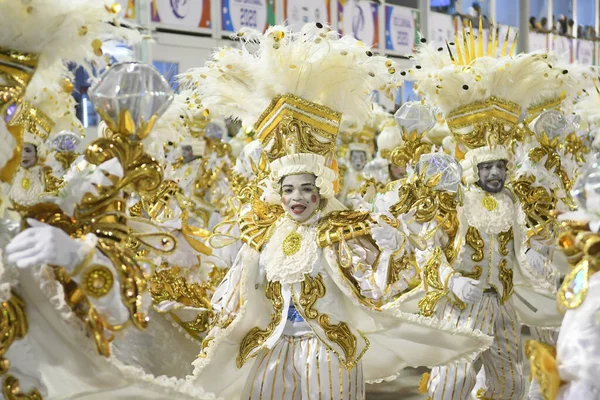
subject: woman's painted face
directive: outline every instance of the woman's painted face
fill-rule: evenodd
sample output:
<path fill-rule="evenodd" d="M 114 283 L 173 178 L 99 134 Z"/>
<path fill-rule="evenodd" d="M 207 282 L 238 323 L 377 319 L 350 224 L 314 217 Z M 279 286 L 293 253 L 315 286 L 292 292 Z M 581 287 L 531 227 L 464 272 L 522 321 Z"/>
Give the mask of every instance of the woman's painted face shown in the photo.
<path fill-rule="evenodd" d="M 37 163 L 37 151 L 35 145 L 29 143 L 25 143 L 24 142 L 20 166 L 27 169 L 33 166 Z"/>
<path fill-rule="evenodd" d="M 309 219 L 318 208 L 320 203 L 319 190 L 315 183 L 316 177 L 312 174 L 298 174 L 284 177 L 282 181 L 282 203 L 284 208 L 291 218 L 298 222 L 303 222 Z"/>

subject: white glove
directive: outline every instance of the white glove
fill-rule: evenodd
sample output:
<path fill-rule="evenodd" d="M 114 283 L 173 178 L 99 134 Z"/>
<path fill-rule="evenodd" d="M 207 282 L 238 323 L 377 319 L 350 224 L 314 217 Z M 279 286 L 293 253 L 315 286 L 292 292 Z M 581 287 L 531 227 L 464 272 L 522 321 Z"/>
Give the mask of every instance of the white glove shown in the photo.
<path fill-rule="evenodd" d="M 546 261 L 545 257 L 535 250 L 529 249 L 526 254 L 527 262 L 534 270 L 538 275 L 543 277 L 547 276 L 550 271 L 546 270 Z"/>
<path fill-rule="evenodd" d="M 12 241 L 6 246 L 6 253 L 8 257 L 8 261 L 15 264 L 20 268 L 27 268 L 47 264 L 64 267 L 67 271 L 71 271 L 85 259 L 88 251 L 93 251 L 87 243 L 75 240 L 66 233 L 60 229 L 46 224 L 33 219 L 28 219 L 28 222 L 31 227 L 16 235 Z"/>
<path fill-rule="evenodd" d="M 377 245 L 382 251 L 389 250 L 394 251 L 398 249 L 401 243 L 402 235 L 397 229 L 382 221 L 379 221 L 377 225 L 373 224 L 371 228 L 371 233 L 373 238 Z"/>
<path fill-rule="evenodd" d="M 466 303 L 474 303 L 482 299 L 483 291 L 477 286 L 480 282 L 476 280 L 470 278 L 464 277 L 458 275 L 454 275 L 450 278 L 448 286 L 450 290 L 455 294 L 457 298 Z"/>

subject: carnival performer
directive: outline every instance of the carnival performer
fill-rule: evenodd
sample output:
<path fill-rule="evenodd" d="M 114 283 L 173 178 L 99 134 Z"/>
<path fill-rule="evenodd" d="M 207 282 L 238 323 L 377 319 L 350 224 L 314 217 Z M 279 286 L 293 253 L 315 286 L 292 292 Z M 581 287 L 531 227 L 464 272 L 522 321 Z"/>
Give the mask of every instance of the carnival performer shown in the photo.
<path fill-rule="evenodd" d="M 53 398 L 85 395 L 92 398 L 127 398 L 204 397 L 200 388 L 186 393 L 174 390 L 173 383 L 156 380 L 110 356 L 115 332 L 135 328 L 143 329 L 147 324 L 146 313 L 151 303 L 145 282 L 152 269 L 148 259 L 136 258 L 135 252 L 125 242 L 143 252 L 155 248 L 169 250 L 175 244 L 168 235 L 154 236 L 159 242 L 142 244 L 135 230 L 127 226 L 123 213 L 125 200 L 121 195 L 121 187 L 132 184 L 141 192 L 160 181 L 160 171 L 142 151 L 132 134 L 149 133 L 148 131 L 115 133 L 111 138 L 95 142 L 85 153 L 91 168 L 74 175 L 58 196 L 20 209 L 17 216 L 10 210 L 4 210 L 1 233 L 3 257 L 1 281 L 2 307 L 2 324 L 10 334 L 4 338 L 2 353 L 4 397 Z M 0 29 L 0 73 L 3 85 L 1 130 L 9 133 L 7 143 L 20 145 L 23 131 L 38 127 L 45 135 L 50 133 L 44 124 L 30 117 L 41 115 L 34 105 L 22 101 L 28 89 L 46 87 L 49 93 L 61 93 L 61 79 L 69 76 L 65 63 L 73 62 L 83 65 L 92 60 L 102 61 L 102 39 L 113 38 L 127 42 L 139 38 L 138 34 L 115 24 L 120 6 L 84 0 L 55 1 L 35 0 L 31 1 L 0 1 L 3 23 Z M 97 105 L 114 127 L 118 119 L 104 101 L 119 101 L 110 97 L 116 77 L 100 82 L 95 88 Z M 142 81 L 151 70 L 132 64 L 111 67 L 111 73 Z M 161 116 L 161 105 L 170 101 L 170 91 L 160 92 L 155 85 L 151 96 L 159 97 L 149 115 Z M 10 182 L 11 174 L 6 173 L 22 156 L 14 151 L 10 160 L 2 159 L 3 179 Z M 141 182 L 137 172 L 143 172 Z"/>
<path fill-rule="evenodd" d="M 305 398 L 357 399 L 365 396 L 364 383 L 391 378 L 407 365 L 443 363 L 469 359 L 486 347 L 488 338 L 474 331 L 445 327 L 435 320 L 381 308 L 387 277 L 380 276 L 373 266 L 378 252 L 369 235 L 369 214 L 346 210 L 335 198 L 336 171 L 331 168 L 335 155 L 335 143 L 343 114 L 360 121 L 369 118 L 370 104 L 364 94 L 384 84 L 395 71 L 387 67 L 385 58 L 374 56 L 369 49 L 351 37 L 340 38 L 321 24 L 306 24 L 298 34 L 280 26 L 271 27 L 264 35 L 246 29 L 236 36 L 258 45 L 258 51 L 251 53 L 248 48 L 218 50 L 206 67 L 183 74 L 194 76 L 189 87 L 196 87 L 205 105 L 221 114 L 239 118 L 247 125 L 254 123 L 257 138 L 270 159 L 268 179 L 254 189 L 251 211 L 241 217 L 242 246 L 235 263 L 212 299 L 216 315 L 215 325 L 206 338 L 190 382 L 223 397 L 296 399 Z"/>
<path fill-rule="evenodd" d="M 477 395 L 481 398 L 506 399 L 521 399 L 527 390 L 522 372 L 522 347 L 519 325 L 558 327 L 561 318 L 553 304 L 555 287 L 530 266 L 526 252 L 530 246 L 528 242 L 528 225 L 524 210 L 532 204 L 522 202 L 505 186 L 516 171 L 511 170 L 511 146 L 518 137 L 518 126 L 521 110 L 532 104 L 544 89 L 561 87 L 567 74 L 549 74 L 550 65 L 560 65 L 559 61 L 551 54 L 521 54 L 513 57 L 505 41 L 500 55 L 497 35 L 493 35 L 485 53 L 483 36 L 480 30 L 478 38 L 472 33 L 460 35 L 454 45 L 442 50 L 431 44 L 423 44 L 415 58 L 416 67 L 407 72 L 418 82 L 418 93 L 431 105 L 439 108 L 457 142 L 466 153 L 461 163 L 465 185 L 462 203 L 445 200 L 441 193 L 432 193 L 424 189 L 434 183 L 418 182 L 400 189 L 400 193 L 425 193 L 416 197 L 404 196 L 391 210 L 403 210 L 392 214 L 400 220 L 392 222 L 400 228 L 397 238 L 421 236 L 415 248 L 415 257 L 422 272 L 423 283 L 419 289 L 399 301 L 408 300 L 421 291 L 419 306 L 423 314 L 437 316 L 458 326 L 480 329 L 495 338 L 492 348 L 481 355 L 486 381 L 485 388 Z M 475 384 L 476 372 L 473 363 L 456 363 L 432 370 L 427 386 L 431 399 L 468 399 Z M 410 210 L 420 214 L 421 225 L 413 226 Z M 518 79 L 521 90 L 515 91 L 510 88 L 513 79 Z"/>

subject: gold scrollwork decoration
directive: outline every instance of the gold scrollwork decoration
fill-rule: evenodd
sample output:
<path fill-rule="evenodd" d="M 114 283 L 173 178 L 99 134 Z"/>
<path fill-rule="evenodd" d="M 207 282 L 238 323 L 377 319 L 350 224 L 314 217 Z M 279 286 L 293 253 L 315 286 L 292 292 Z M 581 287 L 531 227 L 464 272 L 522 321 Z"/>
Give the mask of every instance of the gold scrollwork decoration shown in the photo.
<path fill-rule="evenodd" d="M 471 255 L 471 259 L 476 262 L 481 262 L 484 258 L 484 249 L 485 243 L 481 235 L 478 230 L 474 227 L 470 226 L 467 231 L 465 239 L 466 239 L 466 244 L 473 250 L 473 254 Z"/>
<path fill-rule="evenodd" d="M 508 268 L 508 264 L 506 259 L 502 259 L 498 265 L 499 271 L 499 278 L 503 285 L 503 292 L 501 298 L 501 304 L 503 304 L 509 299 L 513 292 L 514 283 L 513 282 L 513 277 L 514 273 L 512 269 Z"/>
<path fill-rule="evenodd" d="M 337 324 L 332 324 L 328 315 L 321 313 L 314 308 L 316 301 L 325 296 L 326 291 L 321 274 L 316 274 L 318 275 L 314 278 L 307 274 L 302 282 L 300 296 L 298 300 L 299 311 L 301 311 L 306 320 L 316 320 L 319 325 L 323 330 L 328 340 L 338 345 L 343 350 L 347 366 L 351 365 L 356 354 L 357 343 L 357 339 L 352 333 L 349 327 L 344 321 Z"/>
<path fill-rule="evenodd" d="M 498 234 L 499 251 L 501 255 L 505 257 L 509 255 L 509 250 L 508 245 L 510 241 L 514 239 L 512 227 L 508 231 L 502 232 Z"/>
<path fill-rule="evenodd" d="M 240 350 L 236 360 L 237 367 L 240 368 L 244 365 L 251 356 L 252 352 L 264 344 L 267 338 L 268 339 L 275 329 L 281 322 L 284 302 L 283 300 L 281 283 L 277 282 L 268 282 L 266 289 L 266 298 L 270 300 L 274 310 L 269 322 L 268 326 L 264 329 L 257 327 L 252 328 L 244 337 L 240 345 Z"/>

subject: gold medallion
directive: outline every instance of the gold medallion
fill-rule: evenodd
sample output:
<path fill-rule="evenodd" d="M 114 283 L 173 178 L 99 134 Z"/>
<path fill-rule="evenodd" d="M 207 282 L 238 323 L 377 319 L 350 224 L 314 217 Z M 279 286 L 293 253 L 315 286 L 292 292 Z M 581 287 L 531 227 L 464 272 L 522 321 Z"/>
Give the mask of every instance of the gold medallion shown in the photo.
<path fill-rule="evenodd" d="M 31 182 L 29 178 L 28 177 L 24 177 L 21 182 L 21 185 L 24 190 L 29 190 L 29 189 L 31 186 Z"/>
<path fill-rule="evenodd" d="M 482 199 L 482 203 L 485 209 L 489 211 L 493 211 L 497 209 L 498 205 L 498 204 L 495 198 L 491 196 L 487 195 Z"/>
<path fill-rule="evenodd" d="M 105 296 L 112 288 L 114 284 L 114 278 L 110 269 L 102 265 L 96 264 L 89 268 L 89 269 L 84 275 L 82 280 L 84 292 L 89 296 L 95 298 L 99 298 Z"/>
<path fill-rule="evenodd" d="M 292 232 L 287 236 L 283 242 L 282 247 L 283 252 L 286 256 L 290 256 L 296 254 L 300 250 L 301 246 L 302 236 L 296 232 Z"/>

